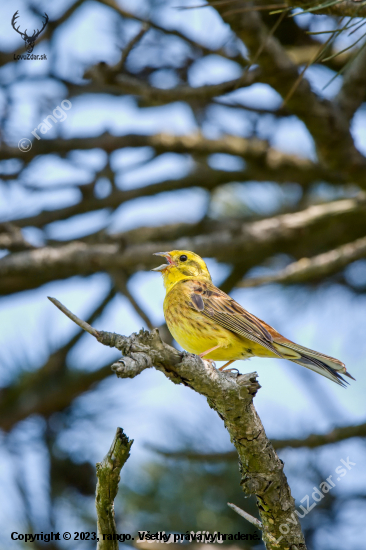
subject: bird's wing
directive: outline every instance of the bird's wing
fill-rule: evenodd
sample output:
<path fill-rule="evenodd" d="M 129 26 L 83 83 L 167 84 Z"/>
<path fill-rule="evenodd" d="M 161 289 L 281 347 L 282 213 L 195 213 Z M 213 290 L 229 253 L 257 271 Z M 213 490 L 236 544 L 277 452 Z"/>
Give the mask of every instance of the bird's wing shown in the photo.
<path fill-rule="evenodd" d="M 214 286 L 211 282 L 198 280 L 190 280 L 188 292 L 190 300 L 188 305 L 205 316 L 213 320 L 219 325 L 234 333 L 241 335 L 254 342 L 268 349 L 276 355 L 294 362 L 318 373 L 343 386 L 348 382 L 338 373 L 341 372 L 350 378 L 354 379 L 346 370 L 345 365 L 340 361 L 334 358 L 296 344 L 284 337 L 268 324 L 251 314 L 225 293 Z"/>
<path fill-rule="evenodd" d="M 269 331 L 278 334 L 274 329 L 247 311 L 228 295 L 207 281 L 193 280 L 186 281 L 189 285 L 190 300 L 189 306 L 214 321 L 219 325 L 234 333 L 241 335 L 256 343 L 268 349 L 276 355 L 280 357 L 282 356 L 273 345 L 273 337 Z"/>

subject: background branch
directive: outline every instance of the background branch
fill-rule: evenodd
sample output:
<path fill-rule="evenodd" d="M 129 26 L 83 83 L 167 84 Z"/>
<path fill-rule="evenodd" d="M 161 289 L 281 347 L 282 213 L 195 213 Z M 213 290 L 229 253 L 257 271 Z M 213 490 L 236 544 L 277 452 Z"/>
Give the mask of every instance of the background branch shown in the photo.
<path fill-rule="evenodd" d="M 279 272 L 272 275 L 245 279 L 236 285 L 239 287 L 253 287 L 271 283 L 292 284 L 304 283 L 306 281 L 320 280 L 322 278 L 338 272 L 350 263 L 366 256 L 366 238 L 362 238 L 352 243 L 349 243 L 326 253 L 317 256 L 313 258 L 303 258 L 296 262 L 292 263 Z"/>
<path fill-rule="evenodd" d="M 358 197 L 319 205 L 314 205 L 301 211 L 247 223 L 231 221 L 212 224 L 210 234 L 183 238 L 176 241 L 160 241 L 130 246 L 115 243 L 89 245 L 82 242 L 74 241 L 64 246 L 42 248 L 30 251 L 18 252 L 0 259 L 0 294 L 4 294 L 34 288 L 51 280 L 61 279 L 75 275 L 84 275 L 114 269 L 122 269 L 129 273 L 137 264 L 146 268 L 154 267 L 153 255 L 157 250 L 192 249 L 202 256 L 215 257 L 222 261 L 231 261 L 236 257 L 238 263 L 245 265 L 246 269 L 265 258 L 275 245 L 278 252 L 283 251 L 306 255 L 308 239 L 311 241 L 312 249 L 317 250 L 311 238 L 313 234 L 322 231 L 322 239 L 317 246 L 330 246 L 335 239 L 342 240 L 346 237 L 346 232 L 342 231 L 344 222 L 351 237 L 359 231 L 364 233 L 366 202 L 362 192 Z M 352 225 L 347 224 L 352 216 Z M 336 219 L 337 223 L 336 233 L 334 229 Z"/>
<path fill-rule="evenodd" d="M 67 359 L 70 352 L 85 333 L 81 328 L 63 346 L 52 352 L 42 366 L 38 369 L 29 371 L 24 369 L 14 382 L 0 389 L 0 428 L 6 432 L 10 431 L 17 423 L 32 415 L 41 415 L 48 420 L 53 414 L 67 409 L 80 394 L 89 390 L 96 384 L 111 374 L 109 364 L 91 371 L 70 368 L 67 364 Z M 87 322 L 92 323 L 102 314 L 105 308 L 115 296 L 115 289 L 112 288 L 88 317 Z"/>
<path fill-rule="evenodd" d="M 301 439 L 296 438 L 284 439 L 271 439 L 271 443 L 276 450 L 287 448 L 300 448 L 304 447 L 311 448 L 316 448 L 325 445 L 336 443 L 354 437 L 366 437 L 366 423 L 356 425 L 337 427 L 325 434 L 311 434 L 305 438 Z M 237 451 L 204 453 L 194 452 L 185 450 L 177 451 L 170 451 L 164 450 L 156 446 L 149 445 L 150 449 L 166 457 L 176 459 L 184 459 L 196 461 L 218 462 L 233 461 L 237 461 Z"/>

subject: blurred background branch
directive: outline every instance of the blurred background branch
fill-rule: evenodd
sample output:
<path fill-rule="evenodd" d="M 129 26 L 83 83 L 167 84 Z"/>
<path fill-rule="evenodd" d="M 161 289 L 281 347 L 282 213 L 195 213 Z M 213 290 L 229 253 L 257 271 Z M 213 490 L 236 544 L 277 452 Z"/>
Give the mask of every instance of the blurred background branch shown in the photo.
<path fill-rule="evenodd" d="M 256 500 L 243 498 L 233 448 L 220 421 L 196 394 L 144 369 L 141 375 L 117 384 L 109 366 L 119 358 L 115 350 L 102 347 L 55 313 L 45 296 L 56 295 L 97 329 L 125 334 L 158 327 L 163 341 L 176 346 L 167 330 L 162 313 L 163 291 L 160 279 L 148 270 L 155 266 L 154 251 L 190 248 L 205 258 L 215 283 L 254 313 L 293 340 L 343 360 L 358 380 L 344 393 L 307 373 L 275 360 L 252 360 L 250 367 L 238 362 L 239 371 L 259 370 L 262 387 L 255 401 L 267 432 L 282 460 L 296 503 L 337 468 L 340 459 L 348 456 L 359 465 L 365 461 L 365 386 L 366 215 L 366 62 L 365 7 L 362 2 L 325 2 L 244 0 L 180 1 L 141 0 L 138 4 L 113 0 L 44 2 L 26 0 L 20 7 L 8 2 L 1 4 L 0 85 L 0 429 L 0 486 L 9 499 L 0 516 L 0 532 L 94 531 L 93 494 L 96 480 L 93 466 L 112 440 L 111 426 L 122 425 L 135 434 L 136 461 L 122 468 L 121 493 L 116 500 L 117 531 L 135 533 L 141 528 L 169 532 L 206 531 L 242 532 L 244 521 L 226 506 L 232 501 L 255 517 Z M 356 467 L 301 520 L 308 548 L 346 550 L 363 545 L 366 485 Z M 21 60 L 25 44 L 9 23 L 18 8 L 22 28 L 39 28 L 45 11 L 50 18 L 33 51 L 47 60 Z M 261 548 L 254 540 L 247 540 L 244 548 Z M 22 541 L 11 541 L 15 550 L 22 549 Z M 9 536 L 0 545 L 9 547 Z M 79 547 L 92 548 L 86 540 Z"/>
<path fill-rule="evenodd" d="M 341 441 L 355 437 L 366 437 L 366 423 L 358 425 L 335 428 L 330 432 L 326 434 L 311 434 L 304 439 L 286 439 L 282 440 L 272 439 L 271 441 L 273 446 L 276 450 L 289 447 L 294 448 L 299 448 L 304 447 L 313 448 Z M 220 462 L 230 460 L 237 461 L 237 453 L 234 451 L 223 453 L 195 453 L 184 450 L 182 451 L 166 451 L 157 447 L 150 447 L 156 452 L 164 456 L 177 459 L 182 458 L 192 460 L 214 462 Z"/>

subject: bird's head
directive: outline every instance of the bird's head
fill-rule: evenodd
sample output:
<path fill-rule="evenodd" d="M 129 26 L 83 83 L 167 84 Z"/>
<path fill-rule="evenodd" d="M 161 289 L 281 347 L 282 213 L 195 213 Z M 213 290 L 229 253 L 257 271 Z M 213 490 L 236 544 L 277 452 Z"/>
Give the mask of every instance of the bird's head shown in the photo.
<path fill-rule="evenodd" d="M 192 277 L 197 277 L 206 279 L 211 281 L 211 277 L 207 267 L 203 259 L 193 252 L 185 250 L 175 250 L 168 252 L 161 252 L 155 253 L 155 255 L 165 257 L 168 262 L 151 270 L 156 271 L 161 273 L 163 277 L 165 287 L 167 291 L 176 283 L 181 280 Z"/>

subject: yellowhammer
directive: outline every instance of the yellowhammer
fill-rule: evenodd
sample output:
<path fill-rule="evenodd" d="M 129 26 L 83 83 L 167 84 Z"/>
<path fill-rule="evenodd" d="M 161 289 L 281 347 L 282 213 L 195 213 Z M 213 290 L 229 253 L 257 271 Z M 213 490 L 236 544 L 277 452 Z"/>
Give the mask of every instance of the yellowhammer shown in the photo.
<path fill-rule="evenodd" d="M 168 263 L 152 269 L 162 273 L 166 290 L 166 296 L 164 302 L 164 313 L 168 328 L 175 339 L 185 350 L 210 360 L 224 360 L 229 361 L 219 370 L 222 370 L 236 360 L 245 359 L 255 356 L 284 358 L 299 364 L 316 372 L 343 386 L 348 383 L 338 372 L 354 379 L 346 370 L 345 365 L 336 359 L 296 344 L 282 336 L 273 328 L 247 311 L 232 298 L 213 285 L 210 274 L 203 259 L 193 252 L 182 250 L 176 250 L 169 252 L 160 252 L 155 254 L 166 258 Z"/>

